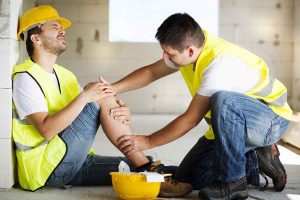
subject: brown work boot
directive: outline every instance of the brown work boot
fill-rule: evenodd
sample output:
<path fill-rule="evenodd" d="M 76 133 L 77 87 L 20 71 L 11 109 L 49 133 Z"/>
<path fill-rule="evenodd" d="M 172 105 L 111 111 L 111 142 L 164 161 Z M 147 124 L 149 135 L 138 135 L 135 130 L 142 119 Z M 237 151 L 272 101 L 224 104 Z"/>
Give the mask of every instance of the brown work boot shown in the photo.
<path fill-rule="evenodd" d="M 188 183 L 179 182 L 172 178 L 172 174 L 165 174 L 164 170 L 165 166 L 158 161 L 154 162 L 150 163 L 152 164 L 145 170 L 151 172 L 156 172 L 161 174 L 164 175 L 166 181 L 161 183 L 160 191 L 158 196 L 161 197 L 171 198 L 174 197 L 181 197 L 186 195 L 192 192 L 192 186 Z"/>
<path fill-rule="evenodd" d="M 192 192 L 192 186 L 188 183 L 179 182 L 172 178 L 171 175 L 169 176 L 165 176 L 165 182 L 162 182 L 161 184 L 160 191 L 158 196 L 161 197 L 171 198 L 174 197 L 181 197 L 186 195 Z"/>

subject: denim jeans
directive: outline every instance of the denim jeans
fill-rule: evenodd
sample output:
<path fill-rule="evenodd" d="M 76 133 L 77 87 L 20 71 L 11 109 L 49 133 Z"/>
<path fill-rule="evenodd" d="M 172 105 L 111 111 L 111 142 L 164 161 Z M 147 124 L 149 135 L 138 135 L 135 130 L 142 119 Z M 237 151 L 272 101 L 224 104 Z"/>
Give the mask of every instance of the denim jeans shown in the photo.
<path fill-rule="evenodd" d="M 214 140 L 209 140 L 204 137 L 200 139 L 184 158 L 180 165 L 176 175 L 177 179 L 191 183 L 194 189 L 200 189 L 209 186 L 213 181 L 217 180 L 226 182 L 235 181 L 246 176 L 248 184 L 259 185 L 259 174 L 258 163 L 256 155 L 255 148 L 266 146 L 276 143 L 285 132 L 289 123 L 289 121 L 281 117 L 275 113 L 264 103 L 240 93 L 221 91 L 213 95 L 211 99 L 211 120 L 215 138 Z"/>
<path fill-rule="evenodd" d="M 56 187 L 60 187 L 66 185 L 79 185 L 83 186 L 88 185 L 111 185 L 111 180 L 109 172 L 118 171 L 118 166 L 121 160 L 124 161 L 132 167 L 127 159 L 122 157 L 114 157 L 94 155 L 90 155 L 88 154 L 91 147 L 100 124 L 99 117 L 100 111 L 98 107 L 94 102 L 86 105 L 82 111 L 69 127 L 62 131 L 59 135 L 66 144 L 67 148 L 65 156 L 50 176 L 46 183 L 47 186 Z"/>

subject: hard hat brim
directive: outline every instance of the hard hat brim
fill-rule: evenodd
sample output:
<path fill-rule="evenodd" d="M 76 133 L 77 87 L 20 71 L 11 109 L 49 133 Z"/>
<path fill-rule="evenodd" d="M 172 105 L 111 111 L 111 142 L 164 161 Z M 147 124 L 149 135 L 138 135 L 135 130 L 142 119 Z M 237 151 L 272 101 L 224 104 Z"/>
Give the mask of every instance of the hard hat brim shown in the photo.
<path fill-rule="evenodd" d="M 63 30 L 64 30 L 71 26 L 71 22 L 65 18 L 59 18 L 57 19 L 61 24 Z"/>
<path fill-rule="evenodd" d="M 49 19 L 46 21 L 56 21 L 60 22 L 61 25 L 63 30 L 64 30 L 70 27 L 71 26 L 71 22 L 65 18 L 58 17 L 58 18 Z M 24 31 L 28 31 L 26 30 L 20 30 L 17 34 L 18 39 L 21 40 L 22 40 L 21 35 Z"/>

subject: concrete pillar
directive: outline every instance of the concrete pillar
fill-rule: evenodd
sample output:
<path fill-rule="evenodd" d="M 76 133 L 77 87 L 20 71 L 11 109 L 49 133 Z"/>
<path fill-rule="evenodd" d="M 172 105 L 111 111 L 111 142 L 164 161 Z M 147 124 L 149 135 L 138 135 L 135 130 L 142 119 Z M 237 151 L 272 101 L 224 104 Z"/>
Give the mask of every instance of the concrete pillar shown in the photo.
<path fill-rule="evenodd" d="M 295 13 L 294 18 L 295 22 L 294 31 L 294 52 L 293 75 L 293 98 L 294 96 L 293 106 L 294 110 L 300 112 L 300 89 L 299 91 L 300 85 L 300 2 L 299 0 L 295 0 Z"/>
<path fill-rule="evenodd" d="M 0 188 L 10 188 L 15 182 L 15 167 L 14 163 L 15 158 L 13 150 L 12 140 L 11 133 L 11 122 L 12 114 L 11 109 L 12 99 L 11 95 L 12 87 L 10 76 L 12 68 L 18 61 L 20 52 L 19 47 L 19 43 L 17 40 L 17 31 L 18 17 L 21 10 L 22 0 L 2 0 L 0 3 Z"/>

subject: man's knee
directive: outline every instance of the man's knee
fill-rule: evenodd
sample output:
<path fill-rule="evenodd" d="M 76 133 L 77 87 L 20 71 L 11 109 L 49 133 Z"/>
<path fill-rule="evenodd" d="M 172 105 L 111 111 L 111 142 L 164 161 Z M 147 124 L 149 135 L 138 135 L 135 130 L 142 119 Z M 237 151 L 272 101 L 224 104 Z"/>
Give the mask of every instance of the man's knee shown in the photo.
<path fill-rule="evenodd" d="M 109 96 L 107 97 L 106 97 L 98 101 L 97 102 L 98 106 L 103 110 L 111 109 L 112 108 L 119 107 L 119 103 L 118 105 L 117 100 L 115 96 Z"/>

